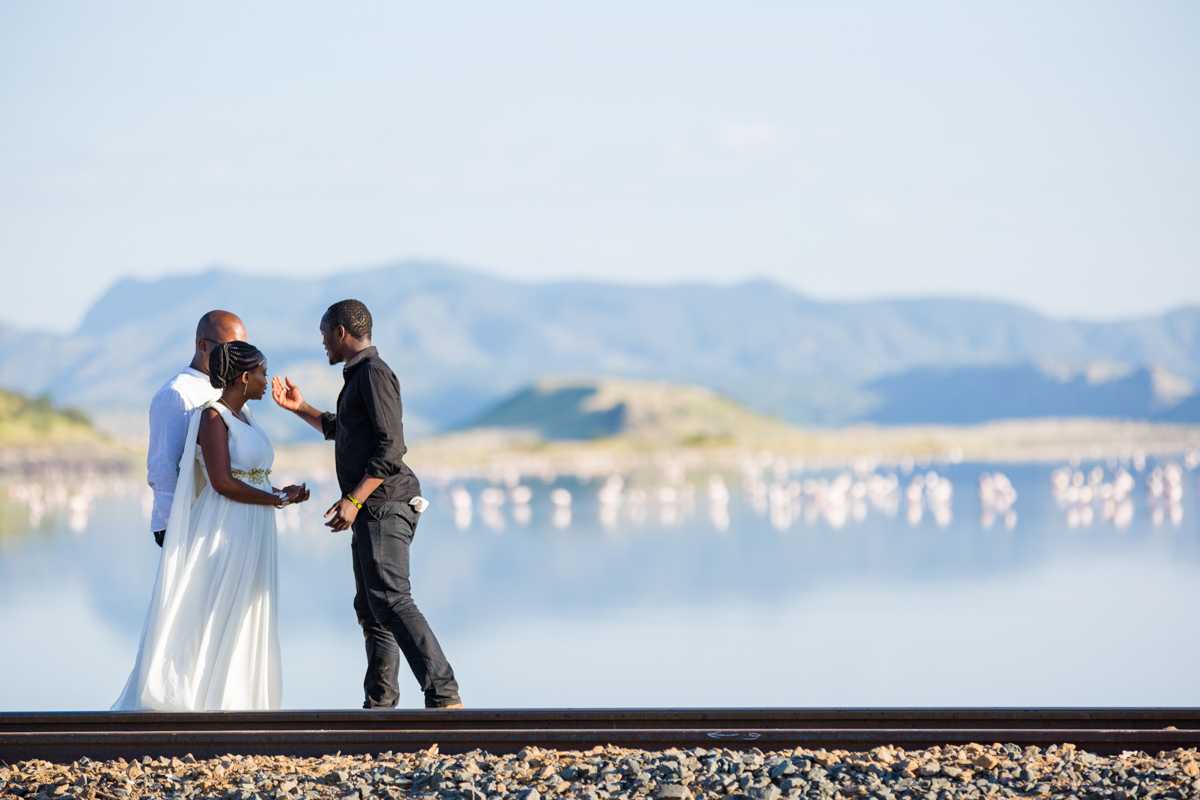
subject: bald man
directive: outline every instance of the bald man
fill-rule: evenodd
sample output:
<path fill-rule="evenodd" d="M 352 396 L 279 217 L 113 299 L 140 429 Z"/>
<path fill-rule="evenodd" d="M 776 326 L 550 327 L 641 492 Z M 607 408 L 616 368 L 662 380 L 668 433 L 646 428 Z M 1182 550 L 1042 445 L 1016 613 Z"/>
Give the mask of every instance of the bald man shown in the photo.
<path fill-rule="evenodd" d="M 228 311 L 214 310 L 204 315 L 197 325 L 194 355 L 190 365 L 164 384 L 153 398 L 150 409 L 150 439 L 147 463 L 149 484 L 153 491 L 153 504 L 151 527 L 156 543 L 162 547 L 179 473 L 179 461 L 182 454 L 191 414 L 197 407 L 218 398 L 222 392 L 211 385 L 209 377 L 209 356 L 214 345 L 234 341 L 246 341 L 246 331 L 240 318 Z"/>

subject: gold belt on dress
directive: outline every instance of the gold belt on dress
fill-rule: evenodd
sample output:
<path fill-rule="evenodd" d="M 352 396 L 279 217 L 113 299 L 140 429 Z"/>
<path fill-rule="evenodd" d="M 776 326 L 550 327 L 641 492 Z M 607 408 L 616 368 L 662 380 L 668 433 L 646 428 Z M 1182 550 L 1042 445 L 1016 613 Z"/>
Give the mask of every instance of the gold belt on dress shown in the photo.
<path fill-rule="evenodd" d="M 236 478 L 240 480 L 248 480 L 255 483 L 265 483 L 272 472 L 270 469 L 257 468 L 247 471 L 232 469 L 231 474 Z"/>

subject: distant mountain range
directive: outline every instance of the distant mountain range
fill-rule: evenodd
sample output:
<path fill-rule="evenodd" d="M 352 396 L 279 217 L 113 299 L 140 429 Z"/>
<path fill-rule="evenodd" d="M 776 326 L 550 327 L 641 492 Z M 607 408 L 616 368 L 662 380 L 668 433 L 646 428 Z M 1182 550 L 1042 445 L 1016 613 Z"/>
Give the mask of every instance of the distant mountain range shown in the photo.
<path fill-rule="evenodd" d="M 328 304 L 350 296 L 365 300 L 375 317 L 375 342 L 401 379 L 409 431 L 431 432 L 458 427 L 550 374 L 661 380 L 707 387 L 760 412 L 798 423 L 829 425 L 861 420 L 884 422 L 966 422 L 1015 416 L 1080 415 L 1200 422 L 1200 401 L 1192 387 L 1200 381 L 1200 308 L 1185 308 L 1155 317 L 1113 322 L 1060 321 L 1011 304 L 952 298 L 838 303 L 813 301 L 777 284 L 759 281 L 729 287 L 695 284 L 646 288 L 587 282 L 520 283 L 435 263 L 407 262 L 320 279 L 243 276 L 223 269 L 150 281 L 122 279 L 96 302 L 76 332 L 63 336 L 0 327 L 0 385 L 83 408 L 99 419 L 125 410 L 141 419 L 156 387 L 190 359 L 196 319 L 208 309 L 225 308 L 243 316 L 251 341 L 268 353 L 272 373 L 288 373 L 317 405 L 331 406 L 341 381 L 340 370 L 325 363 L 316 325 Z M 303 435 L 303 428 L 267 403 L 258 414 L 275 435 Z"/>
<path fill-rule="evenodd" d="M 865 388 L 880 398 L 879 405 L 864 416 L 868 422 L 912 424 L 974 424 L 993 420 L 1047 417 L 1087 417 L 1120 418 L 1183 423 L 1200 422 L 1200 399 L 1190 383 L 1160 367 L 1126 369 L 1100 363 L 1090 369 L 1077 371 L 1046 365 L 986 365 L 951 368 L 925 367 L 871 381 Z"/>

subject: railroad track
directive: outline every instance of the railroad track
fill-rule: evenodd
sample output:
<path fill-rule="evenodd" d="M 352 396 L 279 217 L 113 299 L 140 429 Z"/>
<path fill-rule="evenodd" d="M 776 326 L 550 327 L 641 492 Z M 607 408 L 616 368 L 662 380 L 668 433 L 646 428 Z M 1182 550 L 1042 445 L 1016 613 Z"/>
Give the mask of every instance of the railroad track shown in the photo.
<path fill-rule="evenodd" d="M 436 742 L 442 752 L 465 752 L 477 749 L 504 754 L 528 746 L 575 751 L 605 745 L 653 750 L 691 747 L 776 750 L 794 747 L 863 750 L 887 743 L 912 750 L 936 745 L 997 742 L 1044 747 L 1068 742 L 1099 754 L 1133 750 L 1152 752 L 1200 746 L 1200 709 L 766 709 L 347 711 L 154 713 L 0 713 L 0 759 L 8 762 L 36 758 L 59 762 L 122 757 L 242 754 L 303 756 L 425 749 Z"/>

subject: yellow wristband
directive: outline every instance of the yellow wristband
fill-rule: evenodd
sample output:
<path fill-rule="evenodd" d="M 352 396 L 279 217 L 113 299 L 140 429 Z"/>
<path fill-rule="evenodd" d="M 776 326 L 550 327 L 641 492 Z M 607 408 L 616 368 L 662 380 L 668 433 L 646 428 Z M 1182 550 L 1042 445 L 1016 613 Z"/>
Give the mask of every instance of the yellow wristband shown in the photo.
<path fill-rule="evenodd" d="M 357 500 L 351 495 L 347 493 L 346 497 L 357 509 L 361 510 L 363 506 L 362 507 L 362 503 Z"/>

